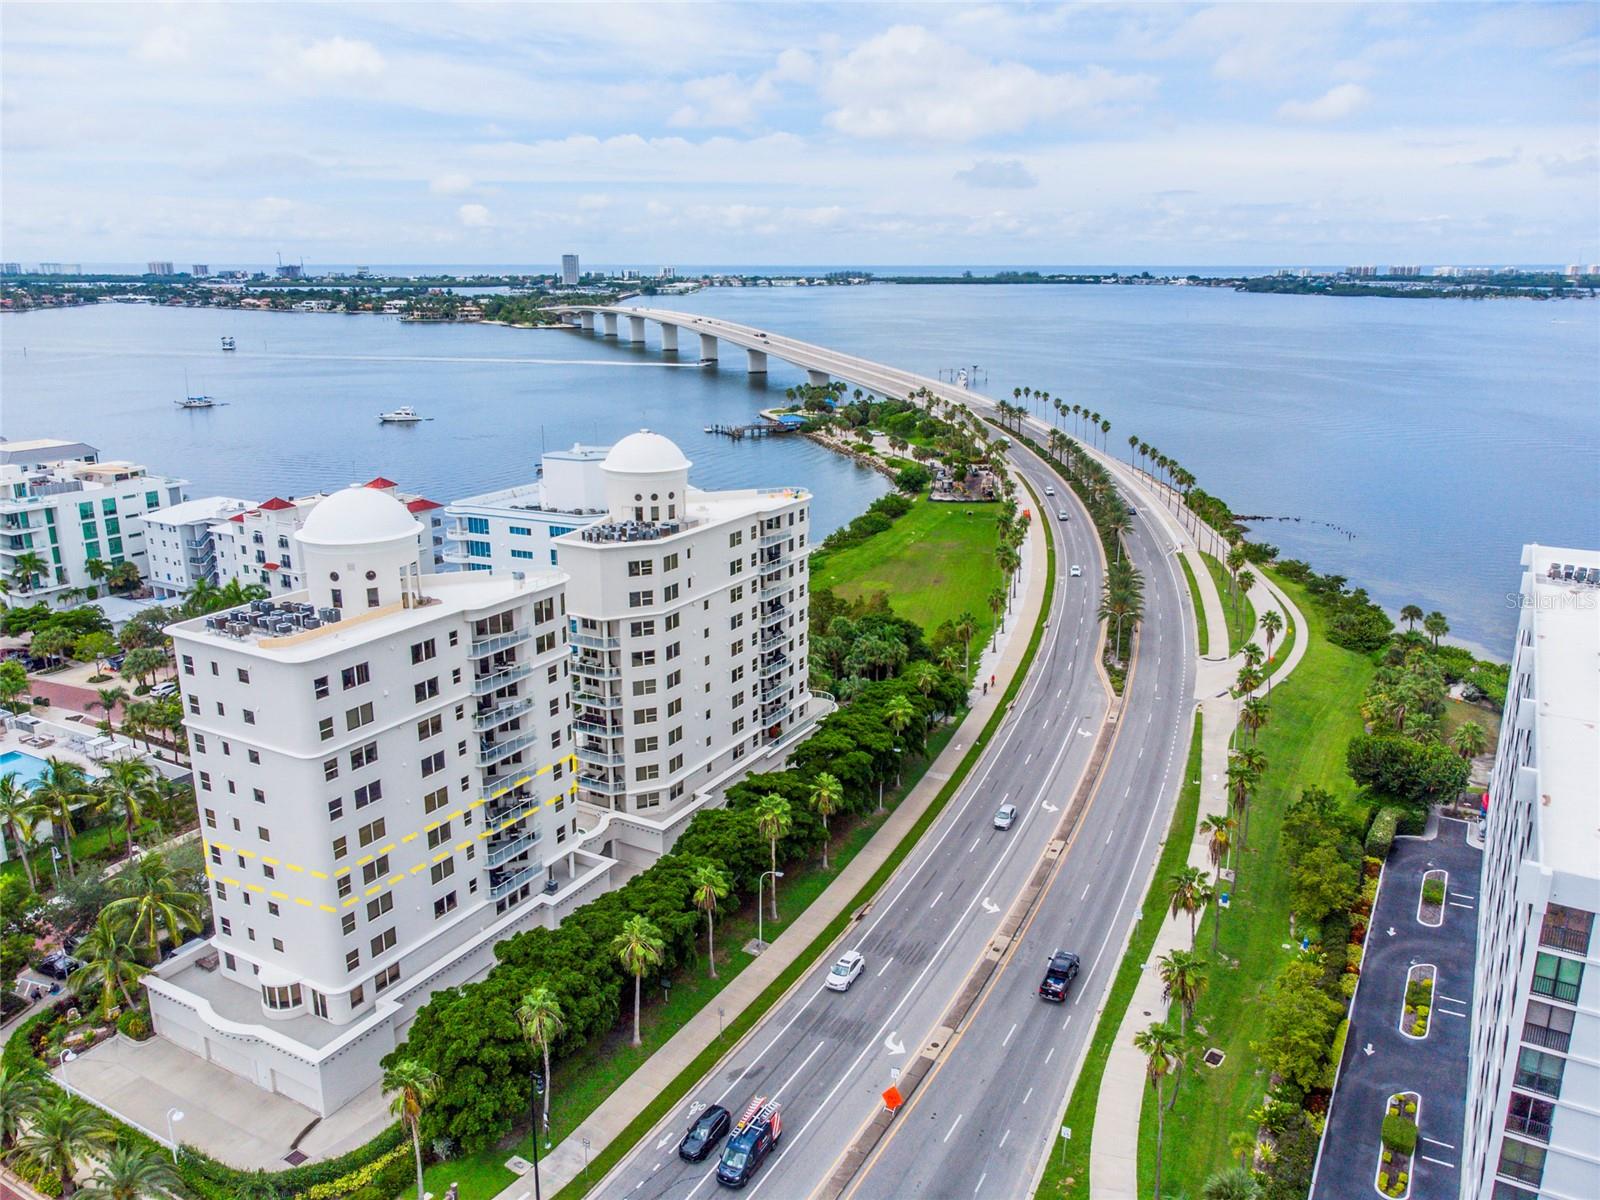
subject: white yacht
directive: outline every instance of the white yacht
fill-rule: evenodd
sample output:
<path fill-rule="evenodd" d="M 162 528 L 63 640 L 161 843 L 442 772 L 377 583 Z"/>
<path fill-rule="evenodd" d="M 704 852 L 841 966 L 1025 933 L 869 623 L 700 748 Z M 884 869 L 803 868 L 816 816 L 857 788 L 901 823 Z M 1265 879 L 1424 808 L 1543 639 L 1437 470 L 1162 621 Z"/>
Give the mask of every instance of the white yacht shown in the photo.
<path fill-rule="evenodd" d="M 219 406 L 219 402 L 207 395 L 202 394 L 186 396 L 175 402 L 180 409 L 189 410 L 209 409 Z"/>
<path fill-rule="evenodd" d="M 380 423 L 408 424 L 417 423 L 427 419 L 419 414 L 411 406 L 401 406 L 393 410 L 379 414 Z"/>

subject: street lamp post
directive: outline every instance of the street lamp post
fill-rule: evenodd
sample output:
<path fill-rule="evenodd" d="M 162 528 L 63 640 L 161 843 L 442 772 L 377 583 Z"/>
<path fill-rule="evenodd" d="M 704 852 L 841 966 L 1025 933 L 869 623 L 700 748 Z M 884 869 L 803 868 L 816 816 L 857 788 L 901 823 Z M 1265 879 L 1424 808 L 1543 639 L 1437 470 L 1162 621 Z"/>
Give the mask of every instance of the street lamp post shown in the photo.
<path fill-rule="evenodd" d="M 174 1107 L 167 1110 L 166 1117 L 168 1131 L 174 1165 L 178 1164 L 178 1146 L 175 1134 L 174 1126 L 176 1122 L 181 1122 L 184 1118 L 184 1112 L 180 1109 Z"/>
<path fill-rule="evenodd" d="M 543 1094 L 545 1082 L 541 1073 L 536 1070 L 529 1074 L 532 1084 L 530 1104 L 532 1157 L 534 1181 L 534 1200 L 541 1200 L 541 1193 L 539 1167 L 539 1139 L 540 1135 L 539 1110 L 539 1101 Z"/>
<path fill-rule="evenodd" d="M 758 932 L 757 943 L 763 950 L 765 946 L 764 935 L 764 912 L 761 906 L 762 891 L 765 881 L 769 877 L 773 877 L 772 887 L 775 898 L 776 879 L 784 877 L 784 872 L 777 870 L 770 870 L 763 873 L 758 880 Z"/>

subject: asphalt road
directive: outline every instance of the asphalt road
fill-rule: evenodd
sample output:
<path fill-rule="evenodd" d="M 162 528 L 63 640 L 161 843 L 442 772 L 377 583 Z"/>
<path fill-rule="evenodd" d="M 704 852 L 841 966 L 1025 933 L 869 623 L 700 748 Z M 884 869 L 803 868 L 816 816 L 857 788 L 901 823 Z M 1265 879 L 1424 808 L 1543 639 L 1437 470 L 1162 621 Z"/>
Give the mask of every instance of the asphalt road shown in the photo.
<path fill-rule="evenodd" d="M 708 1197 L 716 1193 L 715 1158 L 687 1165 L 676 1156 L 676 1144 L 700 1105 L 719 1102 L 737 1114 L 754 1096 L 777 1096 L 784 1105 L 782 1141 L 745 1191 L 782 1198 L 803 1196 L 827 1178 L 835 1157 L 880 1103 L 879 1094 L 935 1027 L 1033 870 L 1084 767 L 1105 712 L 1105 697 L 1094 664 L 1101 579 L 1090 523 L 1074 501 L 1068 501 L 1074 514 L 1066 523 L 1042 513 L 1058 532 L 1057 574 L 1049 628 L 1022 690 L 983 758 L 856 928 L 838 946 L 860 950 L 867 959 L 864 973 L 847 994 L 822 988 L 833 954 L 811 971 L 688 1101 L 652 1131 L 602 1183 L 598 1193 L 611 1198 Z M 993 812 L 1006 801 L 1019 807 L 1018 821 L 1007 833 L 993 829 Z M 1030 458 L 1021 467 L 1040 492 L 1058 483 Z M 1069 577 L 1072 564 L 1083 566 L 1082 577 Z"/>
<path fill-rule="evenodd" d="M 1093 1026 L 1096 1010 L 1114 975 L 1126 933 L 1138 909 L 1185 770 L 1193 708 L 1192 650 L 1182 584 L 1168 548 L 1173 544 L 1135 498 L 1137 516 L 1129 540 L 1130 553 L 1144 578 L 1146 611 L 1137 666 L 1111 755 L 1056 877 L 1042 897 L 1012 954 L 997 972 L 938 1067 L 926 1078 L 845 1194 L 863 1200 L 902 1196 L 940 1198 L 1026 1196 L 1042 1156 L 1053 1147 L 1067 1090 Z M 1064 1005 L 1043 1001 L 1036 992 L 1046 964 L 1057 947 L 1078 953 L 1085 966 Z"/>

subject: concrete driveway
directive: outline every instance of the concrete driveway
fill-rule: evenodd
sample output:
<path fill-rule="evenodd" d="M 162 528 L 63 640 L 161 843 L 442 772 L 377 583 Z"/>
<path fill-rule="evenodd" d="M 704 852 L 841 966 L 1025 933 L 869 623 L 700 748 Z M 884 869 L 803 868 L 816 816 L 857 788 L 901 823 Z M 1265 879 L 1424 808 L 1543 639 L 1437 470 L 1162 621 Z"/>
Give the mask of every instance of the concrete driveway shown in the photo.
<path fill-rule="evenodd" d="M 1411 1178 L 1410 1200 L 1456 1200 L 1460 1189 L 1459 1166 L 1467 1088 L 1471 1006 L 1474 975 L 1481 851 L 1467 843 L 1465 822 L 1439 819 L 1428 838 L 1397 838 L 1388 860 L 1367 937 L 1362 976 L 1312 1191 L 1312 1200 L 1340 1200 L 1376 1194 L 1373 1182 L 1381 1147 L 1380 1130 L 1386 1099 L 1398 1091 L 1420 1093 L 1420 1135 Z M 1431 962 L 1438 970 L 1429 1032 L 1423 1041 L 1406 1037 L 1398 1029 L 1410 965 Z M 1417 910 L 1423 874 L 1433 868 L 1450 872 L 1442 925 L 1435 929 L 1418 923 Z"/>

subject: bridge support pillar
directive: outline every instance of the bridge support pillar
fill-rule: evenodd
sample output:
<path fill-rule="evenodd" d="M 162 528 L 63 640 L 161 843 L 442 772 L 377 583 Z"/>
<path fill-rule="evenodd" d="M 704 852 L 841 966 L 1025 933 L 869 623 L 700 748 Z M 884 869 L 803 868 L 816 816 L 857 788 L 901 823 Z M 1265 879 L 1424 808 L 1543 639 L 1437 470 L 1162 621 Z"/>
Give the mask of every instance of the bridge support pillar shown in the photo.
<path fill-rule="evenodd" d="M 590 311 L 584 311 L 579 314 L 581 326 L 583 330 L 592 333 L 595 328 L 595 314 Z"/>
<path fill-rule="evenodd" d="M 824 387 L 828 385 L 829 381 L 829 375 L 825 372 L 812 369 L 808 369 L 808 383 L 813 386 L 820 387 Z"/>
<path fill-rule="evenodd" d="M 700 356 L 703 360 L 716 361 L 718 357 L 718 340 L 713 334 L 700 333 Z"/>
<path fill-rule="evenodd" d="M 641 345 L 645 342 L 645 318 L 641 316 L 628 316 L 629 332 L 629 341 Z"/>
<path fill-rule="evenodd" d="M 660 323 L 661 337 L 661 347 L 664 352 L 676 353 L 678 349 L 678 326 L 666 323 Z"/>
<path fill-rule="evenodd" d="M 750 348 L 747 350 L 748 370 L 751 375 L 759 374 L 763 375 L 768 373 L 767 356 L 766 352 Z"/>
<path fill-rule="evenodd" d="M 618 336 L 618 314 L 611 312 L 606 312 L 602 314 L 603 320 L 604 336 L 614 338 Z"/>

